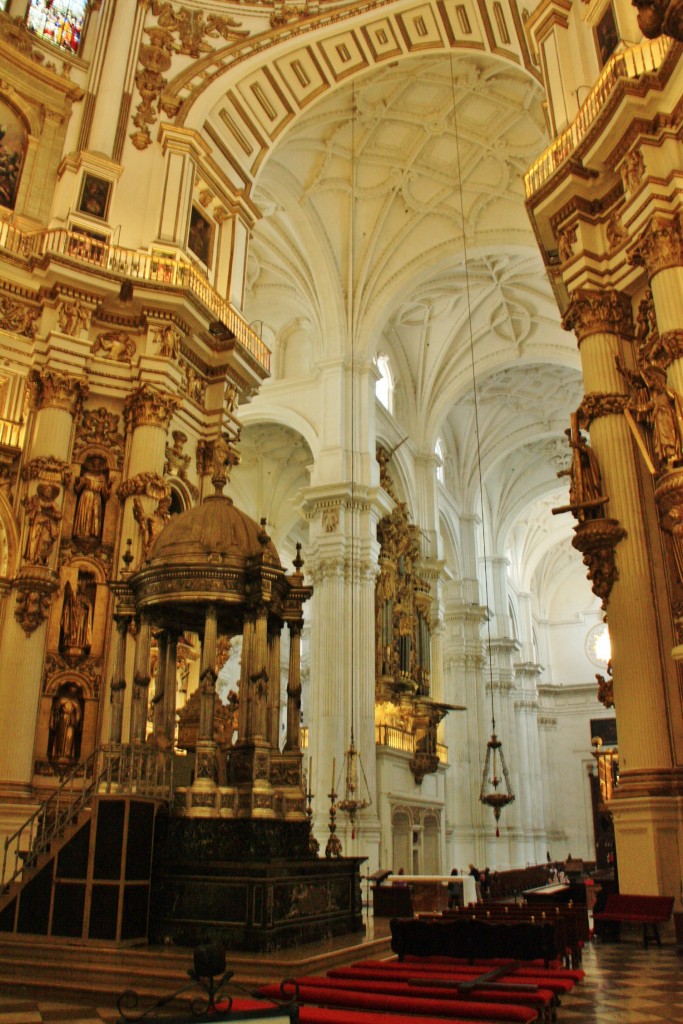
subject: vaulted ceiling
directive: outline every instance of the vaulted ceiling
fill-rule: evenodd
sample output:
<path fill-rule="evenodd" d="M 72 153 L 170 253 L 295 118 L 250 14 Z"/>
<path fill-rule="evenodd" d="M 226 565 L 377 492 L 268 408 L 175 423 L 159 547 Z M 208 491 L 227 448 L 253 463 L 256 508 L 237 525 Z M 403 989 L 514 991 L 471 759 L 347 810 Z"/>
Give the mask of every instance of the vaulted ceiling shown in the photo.
<path fill-rule="evenodd" d="M 582 395 L 576 339 L 561 329 L 558 310 L 524 207 L 522 174 L 548 142 L 540 86 L 524 71 L 489 55 L 422 57 L 391 63 L 323 97 L 286 132 L 260 171 L 253 197 L 265 216 L 257 224 L 250 250 L 246 309 L 249 317 L 262 319 L 274 348 L 276 376 L 298 376 L 315 362 L 352 353 L 358 360 L 386 354 L 396 380 L 395 417 L 419 450 L 432 451 L 438 437 L 446 450 L 446 483 L 461 509 L 479 510 L 479 456 L 492 541 L 499 554 L 507 550 L 524 585 L 544 579 L 543 563 L 559 546 L 567 551 L 572 517 L 551 517 L 548 509 L 566 498 L 566 484 L 556 478 L 568 455 L 564 430 Z M 560 562 L 576 573 L 572 555 Z"/>

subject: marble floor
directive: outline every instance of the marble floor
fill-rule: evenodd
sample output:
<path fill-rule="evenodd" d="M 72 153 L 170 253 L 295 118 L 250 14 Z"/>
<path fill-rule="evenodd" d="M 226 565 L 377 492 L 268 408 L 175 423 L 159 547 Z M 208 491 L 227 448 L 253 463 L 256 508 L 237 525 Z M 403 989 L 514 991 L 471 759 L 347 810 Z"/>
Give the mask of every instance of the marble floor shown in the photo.
<path fill-rule="evenodd" d="M 557 1013 L 557 1024 L 683 1024 L 683 956 L 678 954 L 672 934 L 664 934 L 662 947 L 652 946 L 647 950 L 643 949 L 636 931 L 616 943 L 593 943 L 585 950 L 583 966 L 587 977 L 563 1001 Z M 0 992 L 0 1024 L 114 1024 L 121 1020 L 113 997 L 67 995 L 21 986 L 5 987 Z M 273 979 L 279 978 L 276 957 L 272 962 Z M 149 1005 L 149 1001 L 142 1001 L 140 1010 Z M 237 989 L 231 989 L 234 995 L 243 994 Z M 176 1005 L 176 1013 L 184 1008 Z"/>

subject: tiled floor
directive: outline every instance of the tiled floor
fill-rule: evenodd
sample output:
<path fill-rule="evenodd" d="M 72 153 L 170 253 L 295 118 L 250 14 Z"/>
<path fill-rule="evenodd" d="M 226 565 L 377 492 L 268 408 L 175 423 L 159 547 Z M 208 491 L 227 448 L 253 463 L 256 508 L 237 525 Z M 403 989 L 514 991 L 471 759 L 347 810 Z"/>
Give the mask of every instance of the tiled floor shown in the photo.
<path fill-rule="evenodd" d="M 653 946 L 644 951 L 635 932 L 619 944 L 592 944 L 584 953 L 585 980 L 564 998 L 557 1014 L 557 1024 L 683 1024 L 683 956 L 677 954 L 672 935 L 666 936 L 661 949 Z M 113 1024 L 120 1020 L 114 1000 L 92 996 L 67 999 L 62 992 L 58 996 L 19 987 L 0 992 L 0 1024 L 103 1024 Z M 149 1005 L 148 1001 L 141 1005 L 141 1009 Z"/>

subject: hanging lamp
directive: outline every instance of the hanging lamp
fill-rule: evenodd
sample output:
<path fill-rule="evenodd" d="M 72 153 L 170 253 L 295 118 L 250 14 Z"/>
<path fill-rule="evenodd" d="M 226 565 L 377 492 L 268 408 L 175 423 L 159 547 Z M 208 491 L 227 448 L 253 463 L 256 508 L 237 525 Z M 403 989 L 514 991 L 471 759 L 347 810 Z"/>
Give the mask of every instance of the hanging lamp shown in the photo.
<path fill-rule="evenodd" d="M 486 615 L 489 682 L 491 700 L 491 735 L 487 745 L 479 799 L 481 803 L 492 808 L 496 824 L 495 836 L 500 836 L 499 823 L 501 811 L 515 800 L 501 743 L 496 732 L 490 615 Z M 470 357 L 474 403 L 474 420 L 482 531 L 482 543 L 485 571 L 484 576 L 486 607 L 489 608 L 489 587 L 488 583 L 485 517 L 477 387 L 476 378 L 467 243 L 457 110 L 452 55 L 450 62 L 460 206 L 463 240 L 464 263 L 469 331 Z M 499 789 L 503 783 L 505 789 Z"/>

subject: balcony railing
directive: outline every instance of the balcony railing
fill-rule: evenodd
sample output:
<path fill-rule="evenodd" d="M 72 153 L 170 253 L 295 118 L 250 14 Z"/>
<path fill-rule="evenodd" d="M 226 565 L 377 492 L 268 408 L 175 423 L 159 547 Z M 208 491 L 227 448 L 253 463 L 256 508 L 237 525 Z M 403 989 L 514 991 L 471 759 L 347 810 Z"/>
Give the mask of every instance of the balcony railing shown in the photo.
<path fill-rule="evenodd" d="M 661 67 L 667 54 L 674 44 L 670 38 L 662 36 L 654 40 L 647 40 L 638 45 L 613 55 L 606 64 L 599 78 L 579 110 L 574 122 L 557 137 L 524 175 L 524 186 L 527 199 L 533 196 L 560 166 L 575 153 L 578 146 L 586 137 L 608 100 L 618 81 L 625 79 L 635 79 L 645 73 L 656 71 Z"/>
<path fill-rule="evenodd" d="M 375 724 L 375 739 L 376 745 L 383 746 L 415 755 L 416 747 L 415 737 L 413 733 L 407 732 L 399 727 L 383 724 Z M 440 762 L 446 764 L 448 760 L 448 747 L 441 743 L 436 743 L 436 752 Z"/>
<path fill-rule="evenodd" d="M 46 256 L 59 256 L 79 265 L 103 269 L 129 279 L 188 289 L 210 312 L 214 320 L 219 321 L 232 333 L 238 342 L 267 373 L 270 369 L 270 351 L 255 331 L 243 321 L 234 309 L 211 285 L 203 274 L 191 263 L 181 258 L 169 258 L 153 253 L 139 252 L 94 239 L 82 233 L 61 228 L 28 234 L 19 231 L 6 223 L 0 223 L 0 247 L 24 259 Z"/>

